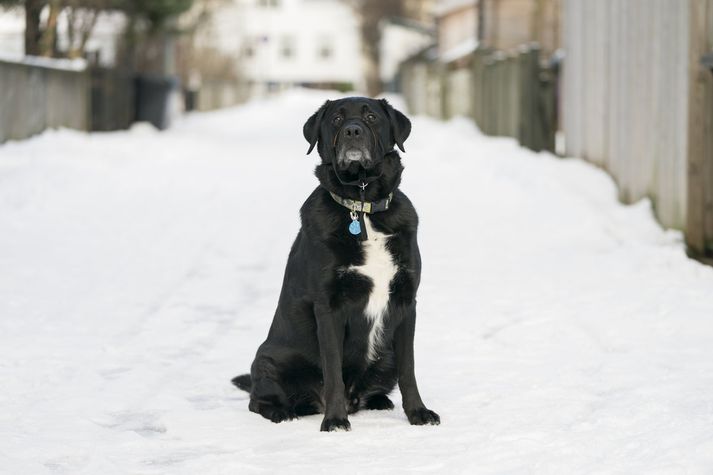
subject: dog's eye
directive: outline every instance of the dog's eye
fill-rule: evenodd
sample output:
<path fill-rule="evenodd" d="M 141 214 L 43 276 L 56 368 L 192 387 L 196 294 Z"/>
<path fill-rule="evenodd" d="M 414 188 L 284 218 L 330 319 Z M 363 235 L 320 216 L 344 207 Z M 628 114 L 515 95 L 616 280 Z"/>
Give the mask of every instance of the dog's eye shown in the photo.
<path fill-rule="evenodd" d="M 334 125 L 340 125 L 343 119 L 341 116 L 335 116 L 332 121 Z"/>
<path fill-rule="evenodd" d="M 377 116 L 375 114 L 371 113 L 370 113 L 366 115 L 366 120 L 369 122 L 374 122 L 377 120 Z"/>

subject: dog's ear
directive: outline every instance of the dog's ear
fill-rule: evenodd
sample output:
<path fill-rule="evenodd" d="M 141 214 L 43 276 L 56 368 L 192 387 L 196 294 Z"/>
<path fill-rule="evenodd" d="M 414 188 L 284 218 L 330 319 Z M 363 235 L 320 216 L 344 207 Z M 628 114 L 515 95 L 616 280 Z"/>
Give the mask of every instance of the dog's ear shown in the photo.
<path fill-rule="evenodd" d="M 305 138 L 309 143 L 309 148 L 307 152 L 308 156 L 312 152 L 319 139 L 321 124 L 324 114 L 330 102 L 328 99 L 305 123 L 303 127 L 303 134 Z"/>
<path fill-rule="evenodd" d="M 404 146 L 403 144 L 410 134 L 411 130 L 411 122 L 405 115 L 391 106 L 386 99 L 381 99 L 380 102 L 389 118 L 392 134 L 396 144 L 401 151 L 405 152 Z"/>

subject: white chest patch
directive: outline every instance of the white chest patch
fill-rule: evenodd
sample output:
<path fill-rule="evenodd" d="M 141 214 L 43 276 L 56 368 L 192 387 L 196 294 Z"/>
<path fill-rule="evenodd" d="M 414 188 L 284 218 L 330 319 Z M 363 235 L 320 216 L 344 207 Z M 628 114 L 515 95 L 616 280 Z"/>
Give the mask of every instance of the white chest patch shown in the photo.
<path fill-rule="evenodd" d="M 365 317 L 371 322 L 368 345 L 368 359 L 373 360 L 376 356 L 376 351 L 383 334 L 383 320 L 388 305 L 390 292 L 390 284 L 398 269 L 394 262 L 391 254 L 386 247 L 389 236 L 374 230 L 367 214 L 364 218 L 368 239 L 362 242 L 365 260 L 363 265 L 350 267 L 349 270 L 357 272 L 367 277 L 372 281 L 373 285 L 367 304 L 364 310 Z"/>

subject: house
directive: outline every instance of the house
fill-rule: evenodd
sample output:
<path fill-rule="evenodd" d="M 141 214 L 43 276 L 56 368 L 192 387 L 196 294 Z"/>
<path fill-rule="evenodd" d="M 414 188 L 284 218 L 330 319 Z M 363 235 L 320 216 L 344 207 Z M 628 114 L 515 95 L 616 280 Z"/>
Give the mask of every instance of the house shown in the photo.
<path fill-rule="evenodd" d="M 478 24 L 480 29 L 479 38 L 484 47 L 505 51 L 512 50 L 524 44 L 534 42 L 539 43 L 543 56 L 549 56 L 561 46 L 561 18 L 562 0 L 479 0 Z"/>
<path fill-rule="evenodd" d="M 438 51 L 440 62 L 449 63 L 463 59 L 473 52 L 478 47 L 478 14 L 479 4 L 478 0 L 443 0 L 436 6 L 435 13 L 437 23 Z"/>
<path fill-rule="evenodd" d="M 382 31 L 380 49 L 380 76 L 386 91 L 399 92 L 398 68 L 403 61 L 435 43 L 435 30 L 426 23 L 404 18 L 392 18 L 382 21 Z"/>
<path fill-rule="evenodd" d="M 472 116 L 472 97 L 471 75 L 468 67 L 473 53 L 479 45 L 478 36 L 478 13 L 480 4 L 478 0 L 442 0 L 436 7 L 435 12 L 437 27 L 438 49 L 438 58 L 444 69 L 443 73 L 444 89 L 441 94 L 442 98 L 442 113 L 445 117 L 460 116 Z"/>
<path fill-rule="evenodd" d="M 502 51 L 510 51 L 529 43 L 538 43 L 544 56 L 549 56 L 561 46 L 561 0 L 441 0 L 436 7 L 438 30 L 439 54 L 445 64 L 465 56 L 473 51 L 477 46 Z"/>
<path fill-rule="evenodd" d="M 361 89 L 363 85 L 361 47 L 358 20 L 349 2 L 337 0 L 230 0 L 219 4 L 212 12 L 208 23 L 196 37 L 195 42 L 199 48 L 209 48 L 232 60 L 237 75 L 249 85 L 249 96 L 254 97 L 296 86 L 333 88 L 343 90 Z"/>

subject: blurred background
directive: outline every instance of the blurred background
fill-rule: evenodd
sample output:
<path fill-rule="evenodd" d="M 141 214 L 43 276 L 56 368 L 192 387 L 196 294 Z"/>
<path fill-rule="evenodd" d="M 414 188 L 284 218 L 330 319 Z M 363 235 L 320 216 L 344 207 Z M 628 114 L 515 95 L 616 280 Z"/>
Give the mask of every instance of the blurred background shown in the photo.
<path fill-rule="evenodd" d="M 0 142 L 26 138 L 52 126 L 94 131 L 126 130 L 135 121 L 147 121 L 162 130 L 183 113 L 228 107 L 297 87 L 326 89 L 374 96 L 384 93 L 401 93 L 411 113 L 446 119 L 458 116 L 470 117 L 485 134 L 514 137 L 528 149 L 584 158 L 604 168 L 615 178 L 622 202 L 651 198 L 657 218 L 664 226 L 684 230 L 690 254 L 706 260 L 713 252 L 713 0 L 98 0 L 0 0 Z"/>

